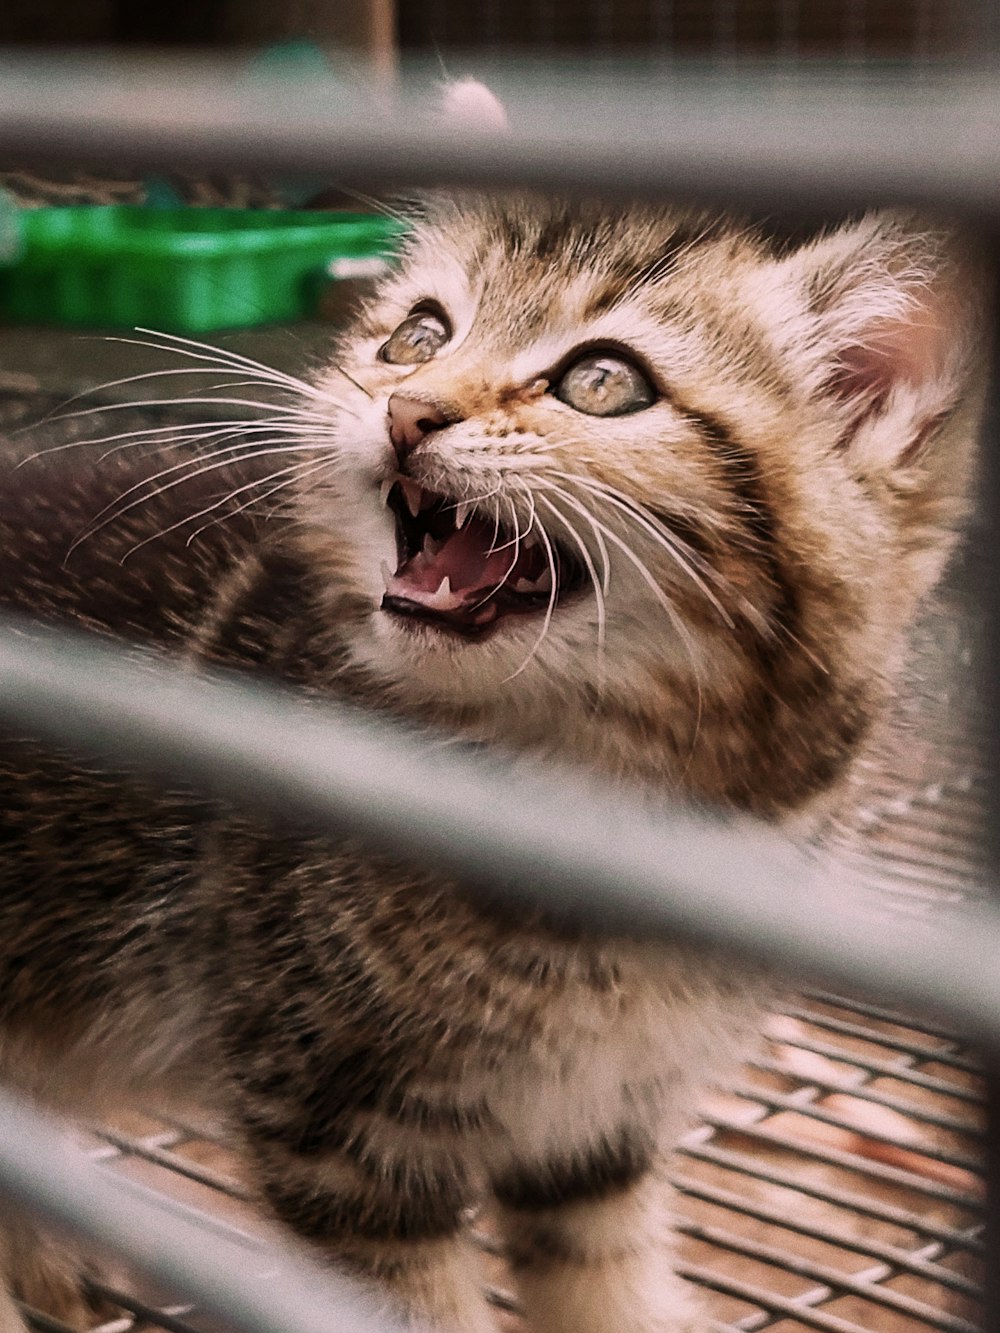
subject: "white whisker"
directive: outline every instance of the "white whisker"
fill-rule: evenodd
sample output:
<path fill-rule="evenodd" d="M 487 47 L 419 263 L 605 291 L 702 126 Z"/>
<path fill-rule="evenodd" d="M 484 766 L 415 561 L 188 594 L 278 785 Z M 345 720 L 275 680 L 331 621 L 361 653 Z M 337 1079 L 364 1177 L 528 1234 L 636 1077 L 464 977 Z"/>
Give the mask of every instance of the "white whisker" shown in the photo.
<path fill-rule="evenodd" d="M 218 523 L 225 522 L 230 518 L 243 511 L 251 505 L 261 503 L 266 500 L 272 495 L 291 485 L 304 480 L 316 474 L 329 470 L 330 460 L 322 459 L 308 465 L 304 462 L 290 469 L 291 473 L 287 480 L 272 488 L 262 496 L 254 497 L 240 505 L 232 514 L 222 516 L 212 522 Z M 278 511 L 278 507 L 272 507 L 266 516 L 268 520 Z"/>
<path fill-rule="evenodd" d="M 607 596 L 610 587 L 611 567 L 611 560 L 603 534 L 598 527 L 593 527 L 594 538 L 601 561 L 602 573 L 601 581 L 603 594 Z M 557 493 L 589 521 L 589 515 L 579 502 L 570 497 L 562 487 L 553 486 Z M 555 473 L 559 476 L 568 477 L 569 474 Z"/>
<path fill-rule="evenodd" d="M 323 398 L 320 391 L 300 378 L 278 370 L 254 359 L 232 351 L 178 335 L 137 326 L 135 331 L 155 339 L 166 340 L 158 344 L 142 340 L 117 337 L 108 340 L 132 343 L 185 356 L 197 360 L 210 360 L 204 353 L 210 353 L 218 364 L 240 365 L 255 370 L 275 383 L 281 383 L 309 397 Z M 190 349 L 197 348 L 197 352 Z"/>
<path fill-rule="evenodd" d="M 116 521 L 133 509 L 176 487 L 221 467 L 243 463 L 257 458 L 284 453 L 298 453 L 318 449 L 328 449 L 327 445 L 283 445 L 277 448 L 255 448 L 252 452 L 240 454 L 233 457 L 214 457 L 213 461 L 195 469 L 183 471 L 181 476 L 138 497 L 122 507 L 121 501 L 137 490 L 182 469 L 190 469 L 190 464 L 199 460 L 188 460 L 163 471 L 132 486 L 95 515 L 87 529 L 73 542 L 67 553 L 67 559 L 80 544 L 94 536 L 110 523 Z M 218 452 L 230 455 L 234 450 L 244 446 L 233 446 Z"/>
<path fill-rule="evenodd" d="M 306 463 L 294 464 L 275 472 L 251 485 L 262 485 L 278 476 L 286 478 L 260 495 L 254 495 L 227 513 L 216 517 L 209 522 L 202 525 L 186 539 L 185 546 L 189 546 L 202 533 L 214 526 L 227 522 L 253 505 L 261 503 L 300 479 L 322 470 L 328 466 L 328 459 Z M 225 500 L 232 500 L 236 495 L 250 488 L 245 486 L 226 495 Z M 187 518 L 186 522 L 193 521 L 208 509 Z"/>
<path fill-rule="evenodd" d="M 499 549 L 504 549 L 510 545 L 514 545 L 514 554 L 510 564 L 502 576 L 490 590 L 476 605 L 482 605 L 505 583 L 512 573 L 520 556 L 521 533 L 519 520 L 516 507 L 513 501 L 509 500 L 514 531 L 514 539 L 500 548 L 489 548 L 487 554 L 493 553 Z"/>
<path fill-rule="evenodd" d="M 271 404 L 235 398 L 186 396 L 179 398 L 166 398 L 139 400 L 101 405 L 68 413 L 49 416 L 47 422 L 88 418 L 99 414 L 156 407 L 209 406 L 239 406 L 279 413 L 278 420 L 321 428 L 331 428 L 329 417 L 304 412 L 279 404 Z M 248 426 L 266 419 L 259 415 L 243 418 Z M 173 429 L 179 429 L 175 422 Z"/>
<path fill-rule="evenodd" d="M 588 548 L 576 529 L 554 504 L 540 494 L 537 501 L 546 507 L 568 532 L 580 552 L 594 588 L 598 622 L 597 630 L 599 685 L 603 686 L 606 638 L 606 602 L 595 564 Z M 562 493 L 561 498 L 570 503 L 570 497 Z M 574 509 L 580 507 L 573 504 Z"/>
<path fill-rule="evenodd" d="M 522 663 L 512 674 L 505 678 L 505 683 L 515 678 L 523 672 L 537 653 L 549 630 L 554 612 L 558 582 L 558 573 L 552 544 L 542 523 L 538 520 L 537 511 L 533 510 L 531 524 L 528 530 L 536 529 L 546 551 L 551 579 L 551 586 L 544 620 L 541 632 Z"/>
<path fill-rule="evenodd" d="M 294 467 L 290 466 L 271 473 L 268 477 L 255 480 L 231 491 L 217 500 L 192 514 L 188 514 L 165 527 L 156 531 L 131 547 L 120 559 L 119 563 L 123 565 L 132 555 L 150 543 L 159 539 L 209 513 L 213 512 L 237 496 L 247 490 L 271 481 L 277 476 L 283 476 L 292 471 Z M 185 547 L 190 545 L 196 533 L 186 540 Z M 202 531 L 211 524 L 206 524 L 197 531 Z"/>
<path fill-rule="evenodd" d="M 701 689 L 696 655 L 690 633 L 683 619 L 659 585 L 647 566 L 620 536 L 581 505 L 577 505 L 578 510 L 595 531 L 600 530 L 606 539 L 621 551 L 650 589 L 670 620 L 677 635 L 686 648 L 695 676 L 699 699 L 699 716 L 701 707 Z M 554 488 L 568 502 L 570 497 L 560 488 Z M 548 488 L 552 490 L 553 484 L 548 482 Z"/>
<path fill-rule="evenodd" d="M 198 444 L 207 440 L 221 440 L 236 434 L 249 434 L 269 430 L 295 438 L 307 431 L 310 440 L 318 437 L 334 439 L 338 432 L 333 426 L 317 427 L 309 423 L 298 425 L 286 419 L 278 421 L 266 418 L 201 421 L 189 423 L 173 423 L 166 425 L 119 432 L 99 437 L 90 437 L 50 446 L 26 456 L 15 465 L 15 471 L 35 460 L 70 449 L 126 441 L 101 455 L 98 461 L 103 461 L 119 451 L 148 443 L 157 450 Z"/>
<path fill-rule="evenodd" d="M 718 612 L 724 624 L 729 628 L 735 627 L 731 615 L 694 567 L 691 559 L 680 551 L 677 537 L 644 506 L 605 484 L 565 473 L 556 473 L 563 479 L 582 488 L 592 495 L 603 500 L 656 540 L 658 545 L 669 555 L 674 564 L 686 574 Z"/>
<path fill-rule="evenodd" d="M 64 408 L 75 402 L 104 392 L 111 389 L 149 380 L 177 376 L 217 375 L 226 367 L 214 366 L 192 367 L 171 368 L 145 372 L 94 385 L 73 395 L 59 404 L 59 408 Z M 65 419 L 68 414 L 61 413 L 57 417 L 47 414 L 37 422 L 33 422 L 30 428 L 35 429 L 51 420 Z M 259 382 L 258 380 L 246 380 L 238 383 L 242 385 L 250 385 Z M 237 387 L 230 383 L 211 388 Z M 233 373 L 244 373 L 242 369 L 233 367 Z M 122 339 L 109 339 L 109 341 L 127 341 Z M 130 402 L 119 406 L 136 404 Z M 137 345 L 150 346 L 143 343 Z M 107 404 L 104 409 L 111 406 Z"/>

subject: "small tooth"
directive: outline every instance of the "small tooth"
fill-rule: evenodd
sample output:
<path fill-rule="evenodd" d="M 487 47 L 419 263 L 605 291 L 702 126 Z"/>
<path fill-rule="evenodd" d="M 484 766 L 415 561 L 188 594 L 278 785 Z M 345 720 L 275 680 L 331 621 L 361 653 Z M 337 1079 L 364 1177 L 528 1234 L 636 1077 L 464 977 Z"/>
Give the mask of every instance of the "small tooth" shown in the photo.
<path fill-rule="evenodd" d="M 399 484 L 403 493 L 407 508 L 411 516 L 415 518 L 420 514 L 422 495 L 422 490 L 419 485 L 407 479 L 400 479 Z"/>
<path fill-rule="evenodd" d="M 387 504 L 389 494 L 392 488 L 395 483 L 394 479 L 389 479 L 382 482 L 379 488 L 380 500 L 383 505 Z"/>
<path fill-rule="evenodd" d="M 394 578 L 394 572 L 388 562 L 384 560 L 380 564 L 381 571 L 385 586 L 387 593 Z"/>
<path fill-rule="evenodd" d="M 531 593 L 536 591 L 536 587 L 534 581 L 528 580 L 524 578 L 518 578 L 513 585 L 513 590 L 517 593 Z"/>
<path fill-rule="evenodd" d="M 429 533 L 425 533 L 423 541 L 422 553 L 432 558 L 438 554 L 441 548 L 442 544 L 434 539 Z"/>
<path fill-rule="evenodd" d="M 463 528 L 473 510 L 473 506 L 471 502 L 464 501 L 455 504 L 455 525 L 458 530 Z"/>
<path fill-rule="evenodd" d="M 530 530 L 522 539 L 522 546 L 526 551 L 536 547 L 540 544 L 538 535 L 534 530 Z"/>

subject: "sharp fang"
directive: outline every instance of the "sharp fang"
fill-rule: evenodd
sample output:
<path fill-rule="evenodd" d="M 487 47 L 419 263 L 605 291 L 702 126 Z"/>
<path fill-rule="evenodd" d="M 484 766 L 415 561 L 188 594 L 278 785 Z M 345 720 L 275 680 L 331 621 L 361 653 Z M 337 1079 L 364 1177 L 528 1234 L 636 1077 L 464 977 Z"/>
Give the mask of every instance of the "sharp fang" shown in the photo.
<path fill-rule="evenodd" d="M 389 494 L 393 486 L 396 484 L 394 479 L 389 479 L 382 482 L 379 488 L 380 500 L 383 505 L 387 504 Z"/>
<path fill-rule="evenodd" d="M 399 484 L 408 510 L 411 516 L 415 518 L 419 515 L 421 509 L 422 489 L 418 484 L 406 478 L 399 478 Z"/>
<path fill-rule="evenodd" d="M 380 566 L 386 592 L 390 592 L 390 586 L 394 579 L 394 572 L 389 564 L 383 559 Z"/>
<path fill-rule="evenodd" d="M 435 592 L 426 600 L 425 605 L 434 608 L 451 609 L 453 600 L 449 576 L 444 576 Z"/>
<path fill-rule="evenodd" d="M 473 503 L 466 501 L 455 504 L 455 526 L 457 530 L 461 530 L 464 526 L 473 510 Z"/>
<path fill-rule="evenodd" d="M 440 551 L 443 543 L 436 541 L 429 533 L 425 533 L 422 548 L 422 554 L 431 558 L 435 557 Z"/>

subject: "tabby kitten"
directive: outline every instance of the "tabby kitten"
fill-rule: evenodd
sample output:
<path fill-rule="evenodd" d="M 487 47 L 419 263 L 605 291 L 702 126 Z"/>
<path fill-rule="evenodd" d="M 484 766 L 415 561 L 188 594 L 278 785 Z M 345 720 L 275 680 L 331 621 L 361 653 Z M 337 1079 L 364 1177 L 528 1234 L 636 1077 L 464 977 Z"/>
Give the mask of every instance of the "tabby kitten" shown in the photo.
<path fill-rule="evenodd" d="M 206 460 L 172 440 L 108 453 L 108 443 L 45 452 L 8 474 L 0 498 L 0 587 L 4 604 L 164 649 L 183 660 L 243 667 L 398 714 L 453 737 L 571 763 L 665 803 L 681 798 L 813 831 L 842 802 L 891 689 L 908 623 L 941 569 L 959 515 L 979 404 L 972 296 L 950 240 L 902 216 L 870 215 L 799 244 L 779 244 L 737 220 L 675 208 L 459 195 L 424 204 L 400 263 L 266 442 Z M 687 1121 L 697 1089 L 726 1068 L 756 1021 L 759 982 L 691 949 L 592 937 L 541 915 L 499 914 L 459 884 L 360 846 L 274 830 L 73 762 L 12 736 L 3 748 L 0 997 L 2 1074 L 43 1099 L 72 1103 L 101 1086 L 189 1094 L 213 1105 L 248 1160 L 265 1206 L 316 1252 L 372 1278 L 410 1328 L 479 1333 L 495 1328 L 464 1230 L 468 1206 L 492 1201 L 529 1326 L 536 1333 L 694 1333 L 708 1324 L 673 1268 L 664 1157 Z M 209 527 L 221 475 L 236 507 L 287 475 L 295 492 L 267 523 L 252 505 Z M 11 464 L 38 446 L 6 446 Z"/>

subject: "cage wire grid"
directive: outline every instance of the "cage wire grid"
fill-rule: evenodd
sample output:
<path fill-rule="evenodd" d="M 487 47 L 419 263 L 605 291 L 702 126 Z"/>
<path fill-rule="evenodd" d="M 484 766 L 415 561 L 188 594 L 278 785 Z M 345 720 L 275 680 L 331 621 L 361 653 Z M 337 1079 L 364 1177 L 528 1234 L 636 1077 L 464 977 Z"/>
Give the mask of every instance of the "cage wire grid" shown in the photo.
<path fill-rule="evenodd" d="M 788 1000 L 769 1023 L 767 1042 L 733 1086 L 714 1096 L 681 1146 L 674 1172 L 684 1275 L 705 1291 L 719 1330 L 824 1330 L 828 1333 L 911 1333 L 928 1328 L 971 1333 L 980 1327 L 984 1241 L 983 1155 L 984 1097 L 977 1059 L 959 1036 L 874 1003 L 818 990 Z M 912 735 L 932 761 L 915 774 L 890 768 L 867 775 L 863 840 L 846 833 L 834 853 L 902 911 L 919 915 L 960 903 L 991 878 L 985 831 L 989 802 L 986 778 L 986 726 L 969 687 L 978 644 L 956 642 L 934 662 L 934 645 L 969 630 L 971 602 L 966 569 L 924 633 L 930 676 Z M 266 1266 L 268 1230 L 253 1208 L 236 1163 L 212 1126 L 191 1118 L 167 1118 L 151 1107 L 149 1117 L 87 1128 L 80 1138 L 89 1156 L 107 1170 L 172 1196 L 204 1227 L 229 1232 Z M 217 1326 L 190 1305 L 162 1304 L 142 1284 L 93 1281 L 93 1291 L 112 1311 L 97 1326 L 103 1333 L 158 1327 L 181 1333 Z M 487 1217 L 469 1220 L 493 1270 L 493 1296 L 500 1310 L 517 1320 Z M 31 1325 L 48 1333 L 64 1333 L 63 1326 L 43 1312 L 30 1311 Z M 944 679 L 957 660 L 962 665 L 958 681 Z"/>
<path fill-rule="evenodd" d="M 877 1007 L 817 992 L 777 1013 L 765 1051 L 748 1065 L 741 1081 L 708 1103 L 701 1123 L 683 1139 L 672 1179 L 678 1194 L 678 1228 L 683 1238 L 680 1272 L 702 1289 L 719 1333 L 812 1329 L 835 1333 L 914 1333 L 927 1329 L 973 1333 L 980 1327 L 983 1198 L 979 1173 L 982 1103 L 976 1063 L 953 1037 L 907 1026 L 912 1021 Z M 267 1237 L 234 1160 L 212 1128 L 185 1120 L 152 1117 L 121 1128 L 95 1127 L 85 1137 L 89 1155 L 107 1166 L 169 1194 L 246 1238 Z M 184 1333 L 207 1327 L 190 1306 L 166 1305 L 105 1282 L 93 1282 L 93 1292 L 116 1311 L 95 1326 L 105 1333 L 155 1326 Z M 495 1282 L 489 1293 L 499 1308 L 516 1315 L 516 1302 L 505 1288 L 502 1254 L 491 1237 L 487 1217 L 471 1223 Z M 28 1321 L 44 1333 L 64 1327 L 32 1310 Z"/>

